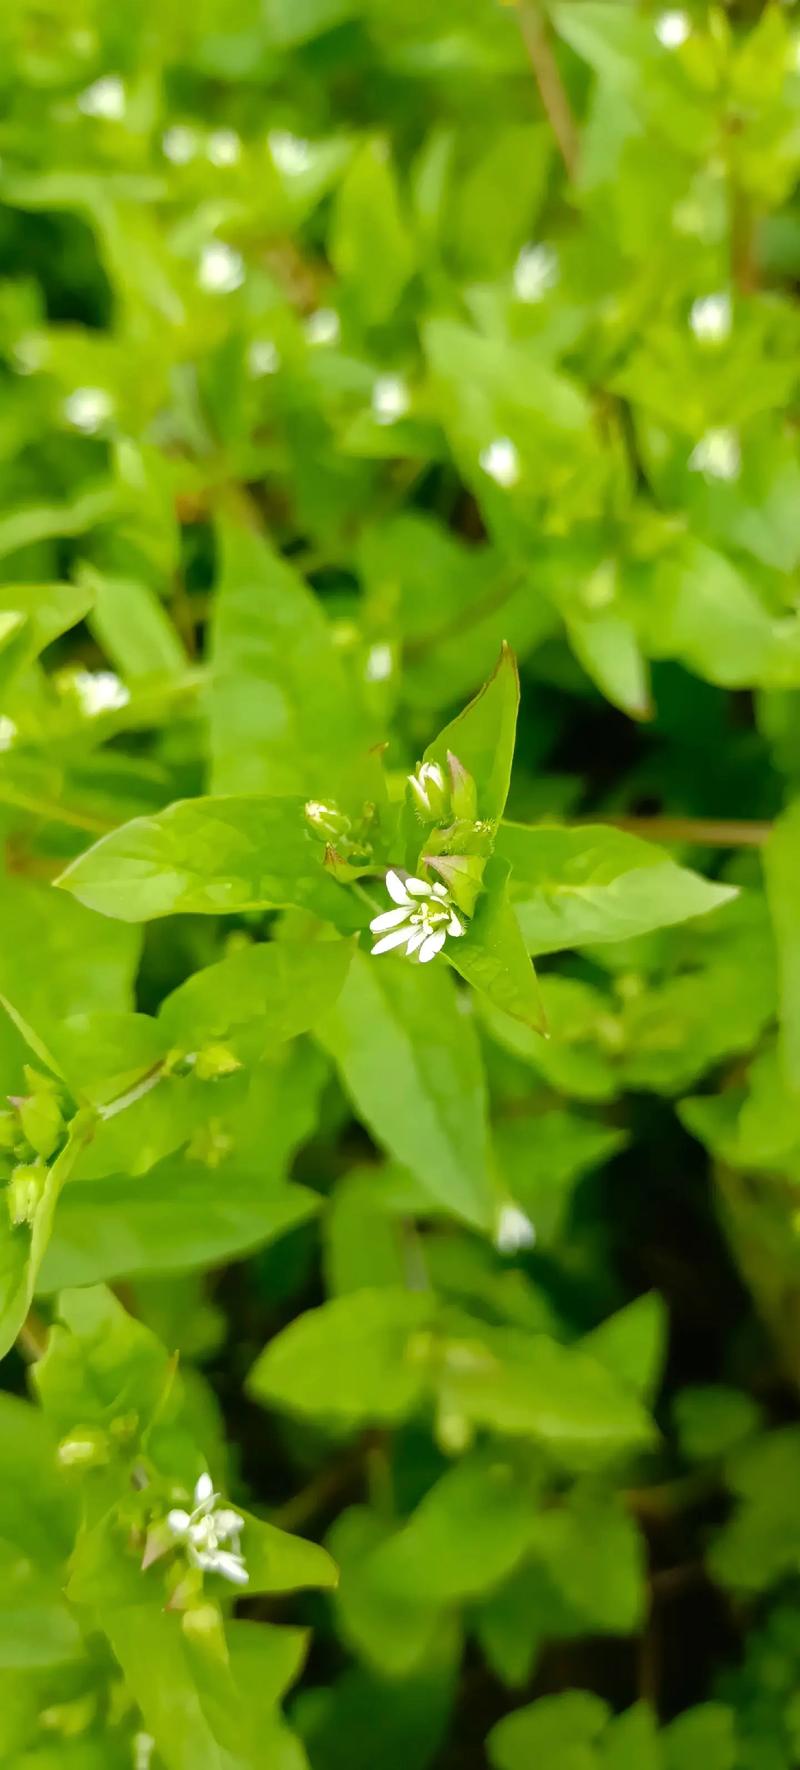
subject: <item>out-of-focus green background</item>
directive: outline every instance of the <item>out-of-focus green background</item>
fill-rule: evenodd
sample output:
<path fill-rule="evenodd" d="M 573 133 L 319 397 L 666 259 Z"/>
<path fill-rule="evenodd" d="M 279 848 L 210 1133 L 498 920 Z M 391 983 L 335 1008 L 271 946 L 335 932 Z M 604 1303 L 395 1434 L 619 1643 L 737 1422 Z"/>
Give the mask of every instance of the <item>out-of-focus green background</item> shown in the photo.
<path fill-rule="evenodd" d="M 108 1051 L 133 1006 L 144 1011 L 262 925 L 190 916 L 136 931 L 51 890 L 59 869 L 114 826 L 196 793 L 322 793 L 331 731 L 357 701 L 398 777 L 488 674 L 505 639 L 521 662 L 522 707 L 509 810 L 514 819 L 617 823 L 740 893 L 719 910 L 679 925 L 673 872 L 620 896 L 614 846 L 551 897 L 564 936 L 537 944 L 550 1041 L 476 1007 L 474 1093 L 489 1090 L 495 1175 L 519 1211 L 495 1249 L 448 1221 L 377 1148 L 393 1141 L 346 1103 L 329 1045 L 291 1044 L 235 1115 L 178 1106 L 170 1134 L 144 1104 L 133 1133 L 120 1121 L 61 1205 L 42 1283 L 45 1322 L 59 1286 L 111 1282 L 128 1312 L 181 1352 L 198 1432 L 257 1513 L 328 1546 L 342 1570 L 337 1596 L 248 1600 L 252 1622 L 312 1626 L 310 1651 L 290 1628 L 268 1637 L 271 1681 L 258 1710 L 259 1657 L 241 1700 L 263 1754 L 244 1752 L 207 1660 L 191 1676 L 219 1707 L 207 1748 L 182 1720 L 183 1685 L 124 1647 L 124 1624 L 87 1625 L 81 1654 L 18 1563 L 41 1552 L 7 1495 L 26 1491 L 14 1433 L 0 1457 L 0 1763 L 21 1770 L 235 1770 L 474 1770 L 630 1770 L 789 1770 L 800 1763 L 800 833 L 800 457 L 798 442 L 800 223 L 800 17 L 794 3 L 659 7 L 630 0 L 119 0 L 4 0 L 0 39 L 0 987 L 16 1011 L 0 1033 L 4 1089 L 19 1070 L 21 1029 L 47 1041 L 66 1020 L 73 1055 L 101 1013 Z M 422 1266 L 468 1349 L 480 1333 L 580 1341 L 658 1423 L 647 1454 L 572 1452 L 565 1466 L 472 1432 L 456 1404 L 423 1421 L 383 1395 L 390 1323 L 357 1299 L 418 1282 Z M 291 595 L 265 638 L 244 569 L 219 538 L 261 531 L 323 616 L 305 630 Z M 296 1320 L 303 1335 L 264 1412 L 246 1376 L 266 1341 Z M 8 1395 L 23 1391 L 37 1321 L 2 1368 Z M 137 1717 L 158 1685 L 158 1740 Z M 83 1601 L 114 1608 L 121 1594 L 89 1583 Z M 159 1205 L 136 1191 L 158 1162 Z M 598 1402 L 597 1443 L 618 1430 Z M 272 1712 L 294 1679 L 287 1726 Z"/>

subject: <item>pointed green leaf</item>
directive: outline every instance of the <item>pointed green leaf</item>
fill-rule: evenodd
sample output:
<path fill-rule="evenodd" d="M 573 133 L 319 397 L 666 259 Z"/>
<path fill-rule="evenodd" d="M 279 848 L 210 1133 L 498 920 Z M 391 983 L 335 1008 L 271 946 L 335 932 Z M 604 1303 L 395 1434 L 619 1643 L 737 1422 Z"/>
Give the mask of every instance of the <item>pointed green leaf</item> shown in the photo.
<path fill-rule="evenodd" d="M 503 644 L 495 670 L 472 701 L 437 737 L 426 749 L 424 761 L 437 761 L 443 770 L 447 770 L 448 751 L 452 753 L 477 783 L 478 818 L 493 822 L 501 817 L 507 798 L 513 757 L 519 696 L 519 681 L 516 660 L 508 646 Z"/>
<path fill-rule="evenodd" d="M 484 875 L 487 887 L 479 898 L 476 909 L 463 937 L 448 942 L 445 951 L 452 966 L 472 987 L 482 992 L 497 1007 L 540 1034 L 546 1032 L 546 1020 L 533 965 L 527 951 L 518 920 L 509 898 L 507 868 L 496 856 L 489 864 Z"/>

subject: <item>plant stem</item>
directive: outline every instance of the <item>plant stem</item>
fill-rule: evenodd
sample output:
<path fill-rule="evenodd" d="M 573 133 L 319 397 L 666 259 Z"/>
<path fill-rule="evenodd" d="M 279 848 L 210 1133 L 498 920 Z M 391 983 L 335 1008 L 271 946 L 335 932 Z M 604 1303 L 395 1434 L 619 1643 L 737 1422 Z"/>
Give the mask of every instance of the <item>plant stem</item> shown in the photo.
<path fill-rule="evenodd" d="M 605 823 L 649 839 L 667 842 L 687 842 L 699 846 L 722 847 L 762 847 L 771 835 L 772 824 L 768 821 L 731 820 L 684 817 L 651 817 L 623 816 L 576 820 L 580 823 Z"/>
<path fill-rule="evenodd" d="M 518 10 L 522 36 L 544 111 L 547 117 L 569 178 L 574 179 L 577 173 L 579 144 L 577 127 L 553 50 L 544 16 L 536 0 L 522 0 Z"/>

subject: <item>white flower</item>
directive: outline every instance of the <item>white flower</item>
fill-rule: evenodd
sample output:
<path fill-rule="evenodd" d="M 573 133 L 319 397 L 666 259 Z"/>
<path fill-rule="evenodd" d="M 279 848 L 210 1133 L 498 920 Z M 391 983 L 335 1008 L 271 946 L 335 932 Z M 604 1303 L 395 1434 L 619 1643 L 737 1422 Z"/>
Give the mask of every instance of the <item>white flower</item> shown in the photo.
<path fill-rule="evenodd" d="M 210 1475 L 204 1473 L 197 1481 L 194 1492 L 194 1510 L 190 1513 L 182 1509 L 173 1509 L 167 1515 L 167 1526 L 176 1540 L 184 1545 L 190 1563 L 203 1571 L 214 1572 L 240 1586 L 247 1584 L 249 1576 L 240 1550 L 239 1541 L 245 1522 L 238 1513 L 227 1507 L 218 1507 L 219 1496 L 214 1490 Z"/>
<path fill-rule="evenodd" d="M 340 323 L 338 314 L 331 308 L 320 308 L 309 315 L 305 323 L 305 335 L 308 342 L 311 346 L 333 344 L 339 342 L 340 332 Z"/>
<path fill-rule="evenodd" d="M 439 883 L 431 884 L 410 875 L 403 879 L 395 870 L 389 870 L 386 875 L 387 890 L 396 907 L 378 915 L 369 923 L 372 932 L 381 936 L 371 951 L 376 956 L 404 944 L 407 956 L 418 953 L 420 963 L 431 962 L 442 948 L 448 935 L 453 938 L 463 935 L 464 926 L 454 908 L 446 887 Z"/>
<path fill-rule="evenodd" d="M 231 293 L 241 286 L 245 275 L 244 261 L 239 253 L 223 242 L 211 241 L 204 246 L 201 254 L 198 272 L 198 281 L 205 290 L 212 293 Z"/>
<path fill-rule="evenodd" d="M 691 23 L 687 14 L 681 10 L 668 10 L 659 16 L 655 24 L 655 33 L 662 46 L 669 49 L 679 48 L 685 43 L 691 33 Z"/>
<path fill-rule="evenodd" d="M 174 125 L 164 133 L 161 144 L 164 155 L 172 163 L 178 165 L 186 164 L 196 157 L 199 149 L 199 142 L 197 132 L 186 125 Z"/>
<path fill-rule="evenodd" d="M 81 707 L 81 711 L 88 717 L 95 717 L 107 711 L 117 711 L 127 705 L 130 699 L 129 691 L 116 675 L 109 671 L 94 672 L 78 671 L 71 678 L 71 685 L 77 694 Z"/>
<path fill-rule="evenodd" d="M 393 667 L 393 657 L 391 645 L 384 643 L 377 643 L 370 648 L 367 654 L 364 670 L 365 679 L 370 682 L 384 681 L 391 675 Z"/>
<path fill-rule="evenodd" d="M 520 465 L 518 452 L 512 440 L 506 437 L 494 439 L 481 453 L 479 459 L 480 465 L 486 474 L 506 490 L 516 485 L 520 476 Z"/>
<path fill-rule="evenodd" d="M 109 74 L 100 78 L 79 94 L 77 101 L 78 109 L 85 115 L 118 121 L 124 117 L 126 108 L 126 96 L 124 84 L 118 76 Z"/>
<path fill-rule="evenodd" d="M 741 454 L 739 440 L 735 432 L 727 428 L 717 428 L 709 431 L 698 441 L 689 458 L 690 471 L 702 473 L 705 479 L 731 481 L 738 477 L 741 465 Z"/>
<path fill-rule="evenodd" d="M 500 1210 L 495 1235 L 495 1244 L 501 1253 L 513 1253 L 533 1246 L 536 1239 L 535 1227 L 526 1214 L 514 1203 L 505 1203 Z"/>
<path fill-rule="evenodd" d="M 134 1736 L 132 1743 L 132 1752 L 133 1770 L 149 1770 L 155 1750 L 155 1739 L 148 1733 L 141 1731 Z"/>
<path fill-rule="evenodd" d="M 703 343 L 715 343 L 724 342 L 730 335 L 732 323 L 732 309 L 730 297 L 725 291 L 699 298 L 693 302 L 690 313 L 690 327 L 696 338 Z"/>
<path fill-rule="evenodd" d="M 6 715 L 0 716 L 0 752 L 5 751 L 11 748 L 17 735 L 17 727 L 14 721 Z"/>
<path fill-rule="evenodd" d="M 222 168 L 231 167 L 237 163 L 241 155 L 241 139 L 233 129 L 220 129 L 212 132 L 207 139 L 205 148 L 206 156 L 213 165 Z"/>
<path fill-rule="evenodd" d="M 279 130 L 270 132 L 267 140 L 274 163 L 280 171 L 288 176 L 298 176 L 309 170 L 313 158 L 309 143 L 287 131 Z"/>
<path fill-rule="evenodd" d="M 407 775 L 407 779 L 423 813 L 437 817 L 444 808 L 447 797 L 447 787 L 442 769 L 437 762 L 420 763 L 415 773 Z"/>
<path fill-rule="evenodd" d="M 376 423 L 383 425 L 394 423 L 405 415 L 409 409 L 410 399 L 408 388 L 403 378 L 394 374 L 386 374 L 378 377 L 374 384 L 372 392 L 372 410 Z"/>
<path fill-rule="evenodd" d="M 254 378 L 259 378 L 276 373 L 280 366 L 280 356 L 276 346 L 271 340 L 253 340 L 248 348 L 247 357 L 247 364 L 249 372 Z"/>
<path fill-rule="evenodd" d="M 545 243 L 523 246 L 516 260 L 513 276 L 514 291 L 518 300 L 530 304 L 539 303 L 558 280 L 558 259 L 555 250 Z"/>
<path fill-rule="evenodd" d="M 103 388 L 81 387 L 74 390 L 65 400 L 63 410 L 67 421 L 75 428 L 89 435 L 96 434 L 110 416 L 113 408 L 110 396 Z"/>

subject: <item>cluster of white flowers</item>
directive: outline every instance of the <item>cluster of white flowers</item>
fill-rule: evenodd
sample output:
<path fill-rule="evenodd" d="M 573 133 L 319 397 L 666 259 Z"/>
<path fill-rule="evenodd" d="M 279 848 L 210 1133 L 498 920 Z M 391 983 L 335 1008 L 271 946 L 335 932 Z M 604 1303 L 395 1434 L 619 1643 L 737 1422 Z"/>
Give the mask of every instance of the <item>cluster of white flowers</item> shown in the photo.
<path fill-rule="evenodd" d="M 277 348 L 272 340 L 253 340 L 249 346 L 247 354 L 247 364 L 249 372 L 255 379 L 275 374 L 280 367 L 280 356 Z"/>
<path fill-rule="evenodd" d="M 693 302 L 690 313 L 690 327 L 696 338 L 704 344 L 722 343 L 730 336 L 732 325 L 732 308 L 730 296 L 727 292 L 722 291 L 698 299 Z"/>
<path fill-rule="evenodd" d="M 273 161 L 278 170 L 288 177 L 300 176 L 308 170 L 312 161 L 312 151 L 309 143 L 287 131 L 275 130 L 268 135 L 268 144 Z"/>
<path fill-rule="evenodd" d="M 373 385 L 372 396 L 372 410 L 376 423 L 383 425 L 392 424 L 405 415 L 409 409 L 410 397 L 406 382 L 401 376 L 394 374 L 385 374 L 378 377 Z"/>
<path fill-rule="evenodd" d="M 167 1517 L 167 1525 L 176 1542 L 184 1546 L 189 1562 L 202 1571 L 217 1573 L 238 1587 L 247 1584 L 249 1576 L 240 1549 L 240 1539 L 244 1524 L 242 1517 L 231 1508 L 218 1506 L 220 1497 L 214 1490 L 210 1474 L 200 1475 L 194 1490 L 194 1507 L 191 1513 L 179 1508 L 171 1510 Z"/>
<path fill-rule="evenodd" d="M 221 294 L 231 293 L 241 286 L 245 275 L 244 262 L 240 254 L 222 241 L 208 241 L 202 250 L 198 270 L 198 281 L 201 287 L 210 293 Z"/>
<path fill-rule="evenodd" d="M 506 436 L 492 440 L 482 451 L 479 458 L 480 465 L 485 473 L 504 489 L 510 489 L 518 483 L 520 476 L 520 464 L 518 451 L 512 440 Z"/>
<path fill-rule="evenodd" d="M 698 441 L 689 458 L 690 471 L 701 473 L 707 480 L 733 481 L 738 477 L 741 466 L 741 451 L 738 437 L 734 431 L 728 428 L 718 428 L 709 431 Z"/>
<path fill-rule="evenodd" d="M 83 114 L 112 121 L 119 121 L 124 117 L 126 109 L 126 94 L 124 84 L 118 76 L 109 74 L 100 78 L 79 94 L 77 101 L 78 108 Z"/>
<path fill-rule="evenodd" d="M 335 310 L 328 308 L 320 308 L 310 314 L 305 323 L 305 335 L 308 343 L 313 346 L 336 344 L 340 339 L 340 324 L 339 317 Z"/>
<path fill-rule="evenodd" d="M 111 415 L 113 409 L 111 397 L 104 388 L 78 387 L 66 398 L 63 409 L 65 418 L 70 425 L 88 435 L 95 435 Z"/>
<path fill-rule="evenodd" d="M 371 932 L 380 936 L 372 950 L 374 957 L 403 945 L 407 956 L 418 955 L 420 964 L 430 962 L 440 952 L 448 937 L 457 938 L 465 933 L 464 925 L 456 911 L 446 887 L 440 883 L 431 884 L 413 876 L 403 877 L 391 868 L 386 875 L 386 886 L 395 907 L 376 916 L 370 923 Z"/>
<path fill-rule="evenodd" d="M 128 689 L 116 674 L 110 671 L 91 672 L 80 670 L 70 676 L 69 682 L 79 699 L 81 710 L 86 717 L 95 717 L 105 712 L 120 710 L 128 704 L 130 697 Z"/>
<path fill-rule="evenodd" d="M 516 260 L 513 276 L 514 293 L 519 301 L 529 304 L 539 303 L 544 296 L 558 281 L 559 270 L 557 254 L 552 247 L 544 243 L 528 245 L 522 248 Z"/>
<path fill-rule="evenodd" d="M 679 48 L 686 42 L 691 32 L 691 22 L 686 12 L 676 9 L 664 12 L 657 19 L 655 25 L 655 33 L 662 46 L 669 49 Z"/>

